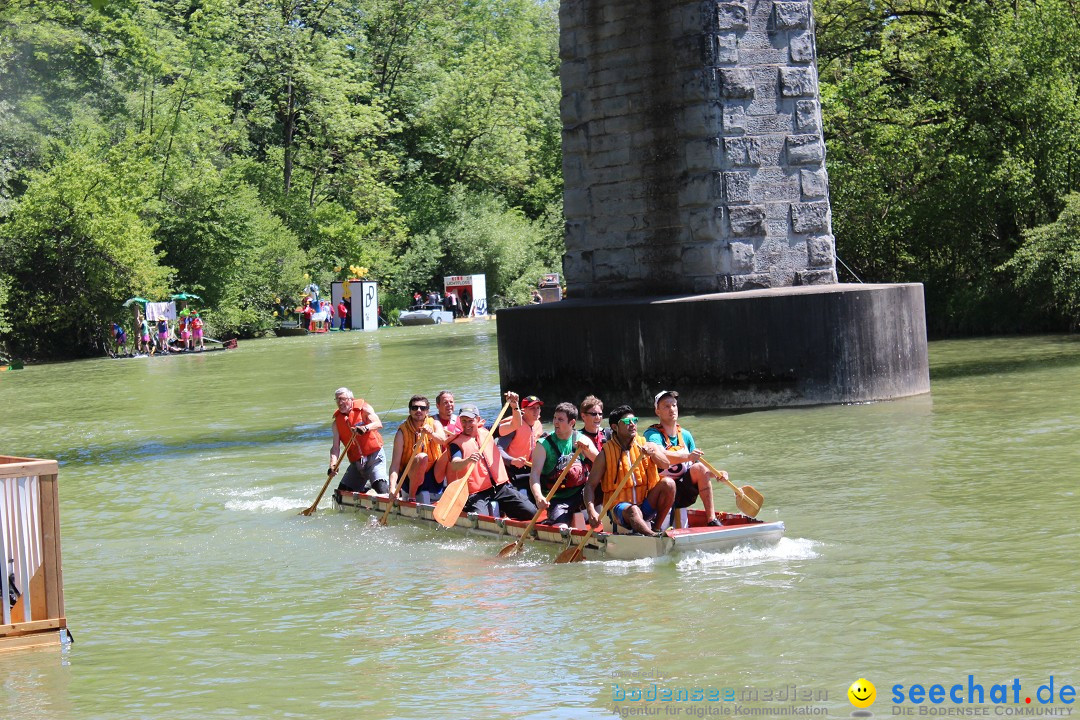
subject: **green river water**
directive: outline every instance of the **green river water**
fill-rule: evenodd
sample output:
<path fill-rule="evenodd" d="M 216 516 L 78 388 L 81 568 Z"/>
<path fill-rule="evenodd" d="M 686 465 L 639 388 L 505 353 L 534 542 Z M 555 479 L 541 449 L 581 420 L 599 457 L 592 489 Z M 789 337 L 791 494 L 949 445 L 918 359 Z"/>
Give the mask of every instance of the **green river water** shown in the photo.
<path fill-rule="evenodd" d="M 929 708 L 911 703 L 894 710 L 892 686 L 929 685 L 1022 683 L 1020 705 L 984 706 L 991 717 L 1022 709 L 1041 683 L 1080 684 L 1078 610 L 1080 419 L 1080 337 L 1046 337 L 932 342 L 932 395 L 894 402 L 682 418 L 710 459 L 765 495 L 764 519 L 783 519 L 788 533 L 778 545 L 644 562 L 552 565 L 552 552 L 535 547 L 511 562 L 492 558 L 502 543 L 397 523 L 384 530 L 324 505 L 314 517 L 298 517 L 325 479 L 333 388 L 348 384 L 381 412 L 390 439 L 412 391 L 433 395 L 445 386 L 494 415 L 499 404 L 494 322 L 243 342 L 238 351 L 154 359 L 98 360 L 38 366 L 0 375 L 0 453 L 59 458 L 66 613 L 76 642 L 68 648 L 0 654 L 0 718 L 602 718 L 639 713 L 662 717 L 745 716 L 748 708 L 777 712 L 798 705 L 829 716 L 851 717 L 846 688 L 861 676 L 877 685 L 876 717 Z M 618 692 L 727 687 L 745 702 L 616 702 Z M 730 492 L 718 492 L 720 509 L 735 510 Z M 793 688 L 810 702 L 783 701 Z M 971 709 L 948 702 L 933 708 Z"/>

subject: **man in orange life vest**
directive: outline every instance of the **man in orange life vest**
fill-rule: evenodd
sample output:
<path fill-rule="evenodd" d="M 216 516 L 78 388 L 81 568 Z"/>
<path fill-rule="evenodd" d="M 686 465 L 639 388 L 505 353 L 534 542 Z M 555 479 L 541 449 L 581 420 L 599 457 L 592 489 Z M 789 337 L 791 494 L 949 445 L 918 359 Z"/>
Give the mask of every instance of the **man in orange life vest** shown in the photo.
<path fill-rule="evenodd" d="M 623 404 L 610 412 L 609 421 L 613 434 L 595 459 L 583 492 L 588 521 L 593 528 L 600 525 L 600 517 L 595 505 L 595 489 L 599 485 L 604 493 L 609 518 L 615 523 L 638 533 L 651 536 L 658 535 L 673 503 L 676 488 L 673 479 L 659 476 L 658 469 L 666 469 L 670 464 L 662 448 L 645 440 L 637 434 L 637 418 L 629 406 Z M 638 466 L 617 495 L 613 494 L 622 477 L 643 452 L 648 456 Z"/>
<path fill-rule="evenodd" d="M 523 493 L 527 493 L 529 486 L 530 469 L 529 464 L 536 443 L 546 435 L 539 418 L 543 402 L 535 396 L 531 395 L 519 400 L 517 393 L 508 392 L 507 396 L 512 408 L 510 416 L 501 422 L 498 429 L 498 442 L 500 453 L 508 475 L 514 487 Z"/>
<path fill-rule="evenodd" d="M 354 399 L 353 393 L 345 386 L 335 390 L 335 401 L 338 407 L 333 416 L 334 427 L 328 474 L 333 477 L 341 443 L 348 443 L 352 433 L 357 436 L 348 449 L 349 465 L 336 491 L 370 492 L 385 494 L 389 491 L 386 462 L 380 430 L 383 426 L 373 408 L 362 399 Z"/>
<path fill-rule="evenodd" d="M 470 495 L 464 507 L 466 511 L 488 515 L 492 514 L 491 502 L 497 502 L 501 514 L 519 520 L 530 520 L 537 510 L 535 505 L 511 485 L 497 449 L 490 443 L 480 452 L 489 431 L 481 428 L 480 413 L 475 405 L 465 405 L 459 409 L 459 418 L 463 428 L 461 433 L 450 439 L 446 454 L 450 457 L 447 469 L 447 483 L 452 482 L 468 471 L 468 488 Z"/>
<path fill-rule="evenodd" d="M 443 488 L 442 484 L 436 480 L 435 465 L 442 453 L 447 439 L 441 425 L 430 416 L 430 404 L 426 396 L 414 395 L 409 402 L 409 417 L 398 429 L 394 440 L 389 481 L 390 487 L 404 487 L 404 497 L 409 499 L 419 497 L 421 502 L 428 503 L 440 494 Z M 419 447 L 408 477 L 399 482 L 398 478 L 413 456 L 418 442 Z"/>

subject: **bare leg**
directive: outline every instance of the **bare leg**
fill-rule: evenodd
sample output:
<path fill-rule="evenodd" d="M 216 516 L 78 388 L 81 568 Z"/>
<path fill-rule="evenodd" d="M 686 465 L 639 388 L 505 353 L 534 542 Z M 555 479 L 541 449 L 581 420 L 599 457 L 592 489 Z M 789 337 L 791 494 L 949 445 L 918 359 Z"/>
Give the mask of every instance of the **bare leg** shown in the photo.
<path fill-rule="evenodd" d="M 695 483 L 702 501 L 707 518 L 711 519 L 715 517 L 715 509 L 713 497 L 713 490 L 709 471 L 700 463 L 696 463 L 691 466 L 691 477 Z"/>
<path fill-rule="evenodd" d="M 652 530 L 655 532 L 659 532 L 672 507 L 675 498 L 676 490 L 675 482 L 670 478 L 662 477 L 657 485 L 652 489 L 647 497 L 648 501 L 657 511 Z"/>
<path fill-rule="evenodd" d="M 639 533 L 647 535 L 651 535 L 653 531 L 652 527 L 644 520 L 640 507 L 636 505 L 631 505 L 623 512 L 623 523 L 632 530 Z"/>

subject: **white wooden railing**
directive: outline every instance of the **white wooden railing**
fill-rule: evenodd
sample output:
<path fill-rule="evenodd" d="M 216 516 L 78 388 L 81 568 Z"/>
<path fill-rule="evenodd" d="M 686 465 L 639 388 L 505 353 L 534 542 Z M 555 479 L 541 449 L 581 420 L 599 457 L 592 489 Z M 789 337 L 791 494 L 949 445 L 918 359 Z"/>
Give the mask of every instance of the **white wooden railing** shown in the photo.
<path fill-rule="evenodd" d="M 0 650 L 58 643 L 61 633 L 67 636 L 62 581 L 58 491 L 58 466 L 56 461 L 0 455 L 0 585 L 0 606 L 2 610 L 0 629 Z"/>

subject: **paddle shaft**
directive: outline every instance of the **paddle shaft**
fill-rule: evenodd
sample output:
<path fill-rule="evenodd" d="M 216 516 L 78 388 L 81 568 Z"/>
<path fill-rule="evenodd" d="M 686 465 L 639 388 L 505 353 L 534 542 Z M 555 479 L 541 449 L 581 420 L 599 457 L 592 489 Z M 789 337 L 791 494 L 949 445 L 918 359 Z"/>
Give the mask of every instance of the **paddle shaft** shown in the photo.
<path fill-rule="evenodd" d="M 717 479 L 726 484 L 736 493 L 737 498 L 748 504 L 753 512 L 748 512 L 752 517 L 757 515 L 761 508 L 761 504 L 757 501 L 749 496 L 739 487 L 735 485 L 723 474 L 702 458 L 701 461 L 704 465 Z M 739 508 L 747 512 L 743 507 Z"/>
<path fill-rule="evenodd" d="M 423 442 L 421 435 L 417 433 L 418 437 L 413 447 L 413 453 L 401 474 L 397 480 L 396 487 L 391 487 L 387 507 L 383 514 L 378 521 L 380 525 L 387 525 L 387 519 L 391 509 L 394 505 L 397 494 L 408 478 L 409 473 Z"/>
<path fill-rule="evenodd" d="M 299 514 L 309 516 L 314 513 L 318 505 L 330 482 L 336 473 L 343 459 L 348 456 L 348 451 L 356 437 L 356 433 L 352 433 L 349 441 L 333 467 L 333 470 L 327 474 L 327 479 L 312 505 Z"/>
<path fill-rule="evenodd" d="M 462 486 L 467 490 L 467 482 L 475 462 L 470 462 L 466 467 L 463 475 L 448 486 L 439 500 L 433 513 L 437 520 L 447 528 L 454 523 L 447 524 L 438 520 L 439 516 L 443 515 L 446 509 L 456 505 L 460 495 Z M 510 405 L 511 401 L 507 400 L 497 417 L 488 435 L 481 444 L 479 451 L 482 455 L 486 451 L 486 447 L 493 437 L 494 433 Z M 458 510 L 460 514 L 460 508 L 465 504 L 463 500 Z M 449 520 L 449 517 L 444 517 L 444 520 Z"/>
<path fill-rule="evenodd" d="M 549 503 L 557 491 L 561 486 L 570 469 L 583 452 L 584 448 L 578 447 L 563 470 L 557 478 L 554 484 L 545 497 L 545 502 Z M 507 547 L 513 547 L 511 551 L 505 554 L 515 554 L 521 549 L 529 534 L 535 526 L 542 511 L 539 508 L 522 534 L 515 543 Z M 504 555 L 505 548 L 499 552 L 500 556 Z"/>
<path fill-rule="evenodd" d="M 742 489 L 732 483 L 725 474 L 715 468 L 702 457 L 700 461 L 718 480 L 726 484 L 740 497 L 756 505 L 757 504 L 744 493 Z"/>
<path fill-rule="evenodd" d="M 556 562 L 574 562 L 583 555 L 583 551 L 586 544 L 591 538 L 595 534 L 596 528 L 591 527 L 582 540 L 566 558 L 562 558 L 562 553 L 556 558 Z M 630 478 L 637 467 L 647 456 L 647 452 L 642 448 L 638 458 L 634 461 L 620 480 L 610 497 L 613 498 L 618 497 L 627 482 Z M 598 514 L 601 520 L 606 509 L 603 502 L 599 513 Z"/>

